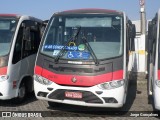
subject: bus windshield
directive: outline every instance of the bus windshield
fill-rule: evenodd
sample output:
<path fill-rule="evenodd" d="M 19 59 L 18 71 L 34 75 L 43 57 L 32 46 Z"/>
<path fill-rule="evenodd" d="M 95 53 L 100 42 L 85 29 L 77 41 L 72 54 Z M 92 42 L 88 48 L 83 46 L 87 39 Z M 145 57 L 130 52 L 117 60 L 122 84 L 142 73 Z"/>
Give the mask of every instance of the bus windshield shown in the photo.
<path fill-rule="evenodd" d="M 0 17 L 0 56 L 3 56 L 8 54 L 10 49 L 12 39 L 16 28 L 17 22 L 16 18 L 10 18 Z"/>
<path fill-rule="evenodd" d="M 61 49 L 65 49 L 65 52 L 61 55 L 61 59 L 89 60 L 93 60 L 93 55 L 91 55 L 94 51 L 94 53 L 98 60 L 105 59 L 116 57 L 122 55 L 123 43 L 122 37 L 123 31 L 123 18 L 121 15 L 95 14 L 79 14 L 77 15 L 59 15 L 55 16 L 51 19 L 44 37 L 44 42 L 42 46 L 41 52 L 44 54 L 54 58 L 56 58 L 59 53 Z M 88 49 L 87 44 L 91 47 L 92 51 Z"/>

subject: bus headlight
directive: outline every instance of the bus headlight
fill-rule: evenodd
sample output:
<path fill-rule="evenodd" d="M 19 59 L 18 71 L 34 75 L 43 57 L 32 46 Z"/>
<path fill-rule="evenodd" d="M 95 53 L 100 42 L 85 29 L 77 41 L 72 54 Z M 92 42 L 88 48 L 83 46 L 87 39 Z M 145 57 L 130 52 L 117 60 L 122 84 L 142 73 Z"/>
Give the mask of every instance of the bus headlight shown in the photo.
<path fill-rule="evenodd" d="M 104 90 L 107 89 L 107 90 L 116 88 L 120 87 L 124 85 L 124 80 L 120 80 L 116 81 L 112 81 L 100 84 L 99 86 L 98 84 L 99 88 L 100 88 Z"/>
<path fill-rule="evenodd" d="M 156 80 L 155 82 L 158 87 L 160 87 L 160 80 Z"/>
<path fill-rule="evenodd" d="M 9 80 L 9 76 L 7 75 L 1 75 L 0 78 L 0 82 L 3 81 L 7 80 L 8 78 Z"/>
<path fill-rule="evenodd" d="M 49 80 L 43 77 L 38 75 L 34 75 L 34 80 L 44 85 L 49 85 L 53 83 Z"/>

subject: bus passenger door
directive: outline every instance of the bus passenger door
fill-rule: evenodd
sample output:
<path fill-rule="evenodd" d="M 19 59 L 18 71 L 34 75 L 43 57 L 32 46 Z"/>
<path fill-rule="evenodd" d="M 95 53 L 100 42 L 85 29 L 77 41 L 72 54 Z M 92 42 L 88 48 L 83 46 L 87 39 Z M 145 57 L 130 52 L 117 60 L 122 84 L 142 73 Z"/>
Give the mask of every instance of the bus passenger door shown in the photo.
<path fill-rule="evenodd" d="M 15 81 L 17 81 L 16 84 L 19 85 L 20 85 L 20 83 L 19 81 L 26 77 L 30 76 L 30 79 L 33 75 L 34 65 L 35 63 L 36 55 L 38 48 L 40 40 L 40 31 L 39 29 L 35 30 L 34 28 L 35 22 L 33 22 L 29 20 L 24 20 L 26 21 L 23 21 L 19 30 L 15 46 L 13 58 L 12 63 L 12 69 L 14 69 L 14 74 L 13 76 Z M 30 80 L 29 84 L 30 83 L 32 84 L 33 81 L 32 80 L 27 78 L 27 84 Z M 28 85 L 31 86 L 32 88 L 32 85 Z M 29 89 L 30 91 L 30 88 Z"/>
<path fill-rule="evenodd" d="M 36 22 L 29 20 L 31 21 L 27 20 L 29 21 L 26 21 L 25 26 L 25 30 L 22 32 L 25 32 L 23 36 L 24 36 L 22 43 L 22 58 L 21 62 L 20 73 L 19 73 L 22 79 L 23 76 L 23 78 L 27 76 L 28 78 L 28 75 L 31 79 L 33 77 L 35 61 L 39 45 L 41 36 L 40 31 L 39 24 Z M 33 80 L 27 78 L 27 82 L 30 84 L 33 84 Z M 30 89 L 27 89 L 32 91 L 33 89 L 29 88 Z M 33 85 L 29 85 L 30 87 Z"/>

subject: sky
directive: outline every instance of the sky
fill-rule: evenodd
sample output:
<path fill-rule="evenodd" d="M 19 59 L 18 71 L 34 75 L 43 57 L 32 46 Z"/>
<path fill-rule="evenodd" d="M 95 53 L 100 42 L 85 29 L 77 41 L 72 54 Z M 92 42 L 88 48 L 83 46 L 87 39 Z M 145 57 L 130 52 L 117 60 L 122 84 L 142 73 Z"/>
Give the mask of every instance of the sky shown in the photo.
<path fill-rule="evenodd" d="M 43 20 L 49 19 L 52 15 L 53 13 L 65 10 L 77 9 L 82 8 L 99 8 L 117 10 L 124 11 L 131 20 L 136 20 L 140 19 L 140 9 L 139 0 L 1 0 L 0 7 L 0 13 L 7 13 L 22 14 L 33 16 L 39 18 Z M 160 7 L 160 0 L 145 0 L 146 6 L 145 4 L 146 12 L 146 18 L 148 19 L 152 19 Z"/>

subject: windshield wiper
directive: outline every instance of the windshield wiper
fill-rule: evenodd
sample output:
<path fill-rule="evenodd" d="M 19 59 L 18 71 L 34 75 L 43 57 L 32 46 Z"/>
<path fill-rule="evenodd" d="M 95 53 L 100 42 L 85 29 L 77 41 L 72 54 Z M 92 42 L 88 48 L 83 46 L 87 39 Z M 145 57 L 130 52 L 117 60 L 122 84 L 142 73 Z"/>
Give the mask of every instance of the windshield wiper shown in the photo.
<path fill-rule="evenodd" d="M 97 57 L 94 52 L 90 45 L 85 36 L 82 37 L 83 42 L 87 47 L 87 48 L 91 53 L 91 55 L 95 63 L 95 65 L 99 65 L 99 61 L 98 61 Z"/>
<path fill-rule="evenodd" d="M 79 34 L 81 29 L 81 26 L 77 26 L 79 27 L 75 27 L 77 28 L 77 32 L 74 36 L 69 39 L 69 40 L 60 51 L 56 57 L 54 61 L 55 63 L 59 63 L 58 62 L 60 58 L 60 56 L 61 58 L 66 50 L 66 48 L 70 42 L 75 42 L 78 37 Z"/>

